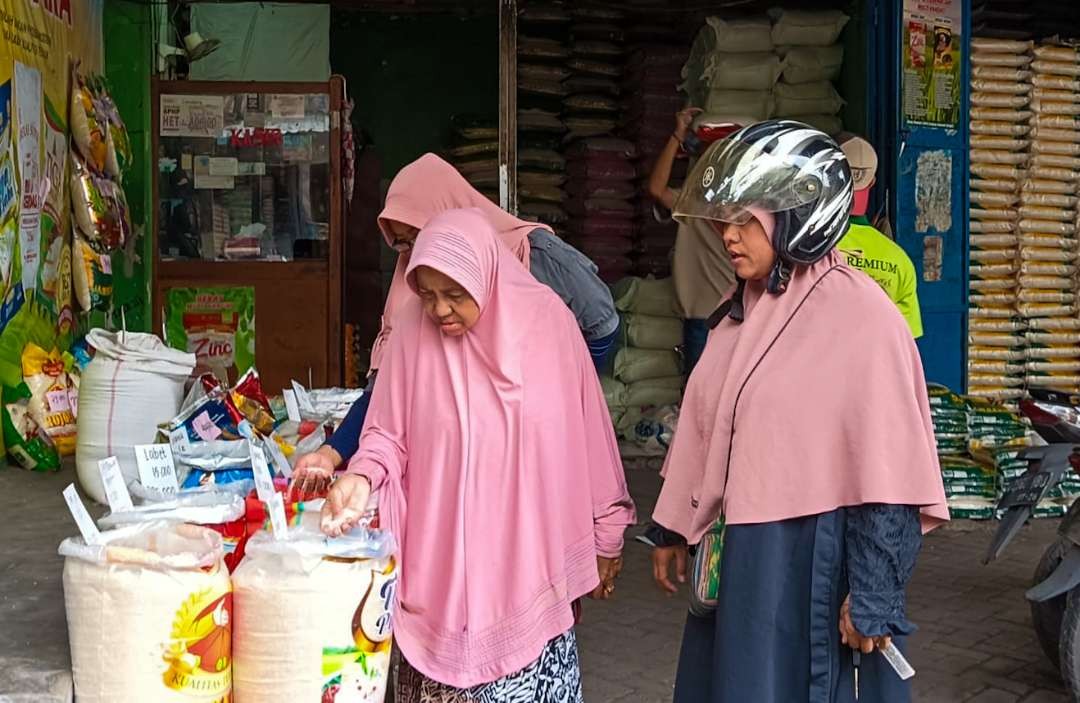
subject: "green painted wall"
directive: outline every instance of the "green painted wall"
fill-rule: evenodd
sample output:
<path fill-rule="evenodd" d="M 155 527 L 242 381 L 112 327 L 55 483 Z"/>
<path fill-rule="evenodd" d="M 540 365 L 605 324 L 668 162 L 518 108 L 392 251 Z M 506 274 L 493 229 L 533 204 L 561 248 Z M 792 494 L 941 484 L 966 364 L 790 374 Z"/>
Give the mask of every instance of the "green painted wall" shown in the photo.
<path fill-rule="evenodd" d="M 477 113 L 497 119 L 499 47 L 497 16 L 461 17 L 446 15 L 393 16 L 334 10 L 331 21 L 331 70 L 346 77 L 348 93 L 355 102 L 354 123 L 363 126 L 372 135 L 383 164 L 384 177 L 391 178 L 401 167 L 424 153 L 445 147 L 450 136 L 450 118 L 457 113 Z"/>
<path fill-rule="evenodd" d="M 114 255 L 114 316 L 113 321 L 115 328 L 121 325 L 120 309 L 123 308 L 127 329 L 137 331 L 148 331 L 151 323 L 149 280 L 151 248 L 152 182 L 151 126 L 152 28 L 152 5 L 121 0 L 106 0 L 104 16 L 105 70 L 114 99 L 130 133 L 134 156 L 134 163 L 124 182 L 133 224 L 144 233 L 135 250 L 139 261 L 128 261 L 123 251 Z M 101 319 L 90 322 L 101 324 Z"/>

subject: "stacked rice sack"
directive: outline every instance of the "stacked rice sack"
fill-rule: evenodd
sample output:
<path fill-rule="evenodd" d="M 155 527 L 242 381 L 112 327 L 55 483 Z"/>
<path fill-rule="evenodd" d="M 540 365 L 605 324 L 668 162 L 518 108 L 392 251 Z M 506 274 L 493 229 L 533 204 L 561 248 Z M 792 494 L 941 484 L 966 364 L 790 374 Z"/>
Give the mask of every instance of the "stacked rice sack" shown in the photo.
<path fill-rule="evenodd" d="M 845 103 L 832 82 L 839 78 L 844 56 L 843 46 L 838 43 L 842 32 L 849 18 L 838 10 L 814 11 L 776 9 L 769 11 L 773 22 L 771 36 L 782 72 L 781 79 L 774 87 L 774 116 L 803 121 L 831 135 L 842 131 L 841 111 Z"/>
<path fill-rule="evenodd" d="M 773 89 L 781 74 L 781 59 L 775 54 L 771 23 L 766 16 L 737 19 L 709 18 L 697 34 L 681 73 L 684 82 L 679 87 L 689 98 L 692 105 L 702 108 L 706 115 L 716 115 L 720 118 L 738 117 L 741 122 L 757 122 L 774 116 Z"/>
<path fill-rule="evenodd" d="M 622 316 L 623 343 L 614 360 L 614 379 L 605 383 L 605 391 L 621 405 L 614 406 L 613 415 L 619 414 L 616 430 L 621 438 L 633 441 L 635 427 L 642 418 L 643 411 L 650 407 L 677 405 L 681 400 L 684 382 L 681 360 L 677 348 L 682 342 L 682 321 L 678 314 L 674 288 L 670 279 L 626 278 L 614 287 L 616 306 Z"/>
<path fill-rule="evenodd" d="M 968 425 L 968 406 L 964 399 L 943 386 L 932 384 L 928 387 L 936 443 L 947 501 L 951 513 L 958 517 L 974 519 L 987 519 L 993 516 L 997 486 L 994 472 L 968 457 L 969 430 Z"/>
<path fill-rule="evenodd" d="M 452 125 L 454 144 L 447 152 L 447 158 L 463 175 L 470 184 L 494 202 L 499 201 L 498 160 L 499 141 L 497 124 L 480 117 L 460 115 L 452 118 Z"/>
<path fill-rule="evenodd" d="M 945 387 L 935 384 L 929 384 L 928 389 L 937 450 L 939 457 L 965 455 L 968 450 L 968 430 L 967 405 L 962 398 Z"/>
<path fill-rule="evenodd" d="M 1034 49 L 1030 157 L 1028 176 L 1022 188 L 1020 205 L 1021 261 L 1018 279 L 1020 312 L 1028 321 L 1027 339 L 1028 347 L 1025 382 L 1028 387 L 1049 388 L 1066 392 L 1080 392 L 1080 319 L 1077 315 L 1077 181 L 1080 174 L 1080 128 L 1076 121 L 1080 114 L 1080 58 L 1075 48 L 1043 44 Z"/>
<path fill-rule="evenodd" d="M 572 16 L 560 3 L 537 3 L 524 6 L 519 15 L 519 27 L 522 34 L 518 41 L 518 175 L 519 214 L 527 219 L 540 221 L 553 226 L 566 224 L 565 159 L 562 153 L 562 140 L 566 132 L 566 126 L 561 117 L 562 103 L 569 93 L 563 81 L 571 74 L 566 65 L 572 55 L 565 39 Z"/>
<path fill-rule="evenodd" d="M 969 392 L 972 396 L 1013 403 L 1023 395 L 1026 318 L 1020 314 L 1017 275 L 1020 269 L 1021 218 L 1019 209 L 1027 159 L 1029 106 L 1031 98 L 1030 42 L 974 38 L 972 50 L 972 77 L 970 139 L 970 246 Z"/>
<path fill-rule="evenodd" d="M 598 266 L 601 278 L 610 284 L 628 275 L 632 264 L 631 257 L 635 247 L 634 199 L 637 193 L 633 160 L 637 150 L 631 142 L 613 137 L 589 137 L 577 141 L 568 148 L 568 189 L 575 197 L 572 207 L 575 215 L 568 230 L 568 235 L 572 243 Z"/>
<path fill-rule="evenodd" d="M 610 284 L 630 273 L 633 265 L 633 229 L 636 170 L 633 161 L 636 154 L 632 143 L 613 139 L 621 108 L 619 98 L 624 57 L 621 11 L 597 7 L 575 7 L 571 12 L 573 19 L 570 31 L 568 74 L 564 84 L 567 94 L 563 102 L 563 118 L 567 128 L 567 210 L 570 222 L 569 230 L 597 266 L 601 277 Z"/>

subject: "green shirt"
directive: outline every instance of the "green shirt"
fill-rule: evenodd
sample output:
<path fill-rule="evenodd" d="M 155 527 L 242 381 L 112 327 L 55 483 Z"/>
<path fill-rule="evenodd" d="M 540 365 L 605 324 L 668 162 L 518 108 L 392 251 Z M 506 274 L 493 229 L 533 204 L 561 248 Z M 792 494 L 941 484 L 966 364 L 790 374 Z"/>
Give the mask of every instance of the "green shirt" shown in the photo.
<path fill-rule="evenodd" d="M 837 247 L 845 255 L 848 265 L 862 271 L 875 280 L 899 309 L 907 322 L 914 338 L 920 338 L 923 333 L 920 310 L 917 295 L 917 275 L 913 263 L 900 246 L 876 229 L 864 217 L 852 217 L 848 231 Z"/>

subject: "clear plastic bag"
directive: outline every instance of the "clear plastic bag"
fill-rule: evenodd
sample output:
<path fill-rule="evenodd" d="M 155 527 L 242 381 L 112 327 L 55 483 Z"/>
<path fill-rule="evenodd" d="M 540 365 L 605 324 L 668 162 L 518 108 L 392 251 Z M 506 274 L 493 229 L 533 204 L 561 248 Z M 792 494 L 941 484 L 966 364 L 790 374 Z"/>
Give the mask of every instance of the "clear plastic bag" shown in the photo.
<path fill-rule="evenodd" d="M 970 347 L 968 351 L 968 359 L 1014 361 L 1023 361 L 1026 357 L 1024 349 L 1015 350 L 995 347 Z"/>
<path fill-rule="evenodd" d="M 1080 128 L 1080 122 L 1073 116 L 1065 115 L 1039 114 L 1037 115 L 1032 115 L 1031 126 L 1038 128 L 1044 128 L 1068 130 L 1075 130 Z"/>
<path fill-rule="evenodd" d="M 1059 331 L 1051 332 L 1036 332 L 1030 331 L 1025 334 L 1025 339 L 1032 344 L 1049 345 L 1075 345 L 1080 344 L 1080 332 L 1063 332 Z"/>
<path fill-rule="evenodd" d="M 1050 166 L 1045 166 L 1033 165 L 1027 172 L 1028 176 L 1033 179 L 1042 180 L 1054 180 L 1070 184 L 1075 183 L 1080 177 L 1080 172 L 1073 169 Z"/>
<path fill-rule="evenodd" d="M 978 278 L 983 279 L 1009 276 L 1017 272 L 1018 267 L 1014 262 L 982 265 L 973 265 L 969 267 L 969 275 L 974 278 Z"/>
<path fill-rule="evenodd" d="M 1029 359 L 1069 359 L 1080 358 L 1080 346 L 1052 346 L 1048 347 L 1032 347 L 1028 349 L 1027 355 Z"/>
<path fill-rule="evenodd" d="M 1067 316 L 1076 314 L 1076 307 L 1072 305 L 1053 304 L 1041 303 L 1022 303 L 1018 305 L 1018 310 L 1021 315 L 1026 318 L 1047 317 L 1056 317 Z"/>
<path fill-rule="evenodd" d="M 972 318 L 989 319 L 1013 319 L 1016 315 L 1016 310 L 1010 307 L 973 306 L 969 308 L 969 315 Z"/>
<path fill-rule="evenodd" d="M 993 305 L 1002 306 L 1015 305 L 1017 299 L 1017 295 L 1015 291 L 992 291 L 990 292 L 974 293 L 969 296 L 969 303 L 973 305 Z"/>
<path fill-rule="evenodd" d="M 1022 332 L 1027 328 L 1027 324 L 1020 320 L 983 319 L 977 318 L 969 321 L 969 330 L 980 332 Z"/>
<path fill-rule="evenodd" d="M 1017 288 L 1017 280 L 1011 277 L 1001 277 L 982 280 L 974 279 L 969 281 L 969 288 L 973 291 L 980 291 L 1010 290 Z M 991 258 L 987 255 L 998 253 L 996 252 L 972 252 L 971 257 L 973 261 L 1003 261 L 1007 259 L 1003 258 Z"/>
<path fill-rule="evenodd" d="M 1026 364 L 1027 371 L 1034 373 L 1045 373 L 1059 375 L 1075 374 L 1080 373 L 1080 361 L 1076 360 L 1068 360 L 1066 361 L 1028 361 Z"/>
<path fill-rule="evenodd" d="M 1071 277 L 1076 274 L 1077 270 L 1076 265 L 1048 262 L 1022 262 L 1020 270 L 1023 274 L 1047 276 L 1066 276 Z"/>
<path fill-rule="evenodd" d="M 973 333 L 969 335 L 969 342 L 971 346 L 1001 347 L 1012 348 L 1016 348 L 1024 346 L 1024 341 L 1025 337 L 1016 335 L 987 333 Z"/>

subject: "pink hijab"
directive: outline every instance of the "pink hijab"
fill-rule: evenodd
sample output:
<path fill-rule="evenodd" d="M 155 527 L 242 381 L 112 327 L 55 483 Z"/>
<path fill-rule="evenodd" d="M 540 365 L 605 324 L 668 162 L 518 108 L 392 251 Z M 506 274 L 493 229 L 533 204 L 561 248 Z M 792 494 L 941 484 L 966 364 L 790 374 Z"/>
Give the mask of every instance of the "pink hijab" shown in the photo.
<path fill-rule="evenodd" d="M 797 267 L 784 294 L 768 295 L 762 282 L 747 282 L 743 296 L 744 322 L 725 317 L 710 334 L 707 346 L 689 381 L 678 428 L 664 470 L 665 480 L 653 519 L 695 543 L 723 511 L 728 524 L 773 522 L 869 503 L 920 505 L 925 530 L 948 518 L 923 371 L 917 349 L 899 312 L 872 279 L 847 267 L 836 252 L 810 267 Z"/>
<path fill-rule="evenodd" d="M 391 183 L 386 196 L 385 206 L 378 219 L 379 226 L 388 244 L 393 245 L 393 238 L 386 224 L 386 220 L 395 220 L 421 230 L 434 215 L 451 209 L 476 208 L 482 211 L 497 231 L 498 237 L 525 267 L 529 268 L 529 248 L 528 234 L 539 228 L 551 230 L 544 225 L 524 221 L 501 209 L 472 187 L 453 166 L 438 156 L 429 153 L 402 168 Z M 410 253 L 399 254 L 384 310 L 381 331 L 373 347 L 371 369 L 378 370 L 392 326 L 393 317 L 410 296 L 404 281 L 404 275 L 410 260 Z"/>
<path fill-rule="evenodd" d="M 480 210 L 452 210 L 430 220 L 416 241 L 406 276 L 411 286 L 418 266 L 432 267 L 459 282 L 481 307 L 479 322 L 462 337 L 446 337 L 425 314 L 415 295 L 398 314 L 360 442 L 348 470 L 368 477 L 380 492 L 380 510 L 401 545 L 401 577 L 395 636 L 408 662 L 432 679 L 457 687 L 477 685 L 516 672 L 537 659 L 547 642 L 572 627 L 571 602 L 598 585 L 596 555 L 611 557 L 621 553 L 624 529 L 635 519 L 602 390 L 573 315 L 555 293 L 535 280 L 497 239 L 495 231 Z"/>

